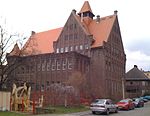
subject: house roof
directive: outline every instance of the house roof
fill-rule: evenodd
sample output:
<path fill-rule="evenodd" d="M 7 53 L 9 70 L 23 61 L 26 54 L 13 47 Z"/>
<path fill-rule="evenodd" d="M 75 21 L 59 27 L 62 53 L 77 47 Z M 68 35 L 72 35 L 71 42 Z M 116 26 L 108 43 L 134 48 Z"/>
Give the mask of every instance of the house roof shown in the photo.
<path fill-rule="evenodd" d="M 81 21 L 81 17 L 77 14 L 74 14 L 74 15 L 81 26 L 84 30 L 87 35 L 93 35 L 94 40 L 95 40 L 92 46 L 90 47 L 94 48 L 97 47 L 102 46 L 104 41 L 107 41 L 115 20 L 116 20 L 117 16 L 116 14 L 110 15 L 111 16 L 101 17 L 99 22 L 96 21 L 96 19 L 91 19 L 89 24 L 87 25 L 85 21 Z M 24 46 L 22 50 L 25 56 L 26 55 L 32 55 L 48 53 L 52 53 L 54 51 L 53 48 L 53 42 L 57 40 L 63 28 L 58 28 L 56 29 L 55 29 L 43 32 L 33 34 L 29 39 Z M 88 1 L 85 1 L 85 2 L 80 12 L 90 11 L 92 12 Z"/>
<path fill-rule="evenodd" d="M 89 12 L 93 13 L 91 9 L 90 5 L 88 1 L 85 1 L 79 13 L 79 14 L 84 12 L 91 11 Z"/>
<path fill-rule="evenodd" d="M 137 66 L 135 65 L 134 64 L 134 68 L 133 68 L 126 73 L 125 78 L 127 80 L 150 80 L 144 73 L 143 71 L 139 70 Z"/>
<path fill-rule="evenodd" d="M 35 55 L 39 54 L 52 53 L 53 51 L 53 42 L 56 41 L 59 35 L 62 30 L 62 28 L 56 28 L 58 29 L 54 29 L 38 33 L 36 33 L 30 36 L 30 37 L 24 46 L 21 50 L 21 55 Z M 14 53 L 11 53 L 11 55 L 15 53 L 16 52 L 12 52 Z M 15 47 L 12 51 L 14 51 Z"/>
<path fill-rule="evenodd" d="M 91 22 L 89 26 L 89 30 L 90 32 L 94 37 L 95 41 L 92 46 L 92 48 L 101 46 L 103 45 L 103 41 L 107 42 L 109 36 L 115 20 L 116 19 L 116 15 L 113 15 L 104 17 L 101 18 L 99 23 L 97 23 L 96 19 Z"/>

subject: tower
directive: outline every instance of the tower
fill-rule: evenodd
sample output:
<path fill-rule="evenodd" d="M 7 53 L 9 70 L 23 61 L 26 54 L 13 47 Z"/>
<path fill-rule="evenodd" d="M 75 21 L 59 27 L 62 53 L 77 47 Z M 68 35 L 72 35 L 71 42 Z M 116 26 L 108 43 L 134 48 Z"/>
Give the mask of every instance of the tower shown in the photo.
<path fill-rule="evenodd" d="M 82 23 L 84 19 L 84 22 L 88 25 L 89 25 L 91 21 L 92 21 L 94 16 L 95 16 L 92 11 L 88 1 L 85 1 L 79 13 L 77 14 L 81 17 L 81 21 Z"/>

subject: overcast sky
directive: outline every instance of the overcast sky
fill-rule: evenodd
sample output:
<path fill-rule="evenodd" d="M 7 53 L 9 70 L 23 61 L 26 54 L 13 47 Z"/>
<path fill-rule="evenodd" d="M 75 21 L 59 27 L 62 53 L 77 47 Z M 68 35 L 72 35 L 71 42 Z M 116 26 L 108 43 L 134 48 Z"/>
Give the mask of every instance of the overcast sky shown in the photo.
<path fill-rule="evenodd" d="M 138 65 L 139 69 L 148 70 L 150 70 L 150 28 L 150 12 L 149 14 L 150 8 L 150 1 L 148 0 L 88 0 L 92 9 L 93 13 L 96 15 L 100 15 L 101 17 L 113 14 L 114 10 L 118 10 L 118 15 L 121 32 L 124 46 L 127 58 L 126 67 L 127 71 L 131 69 L 135 64 Z M 5 17 L 6 17 L 7 23 L 11 29 L 20 32 L 30 33 L 32 31 L 39 32 L 48 30 L 64 26 L 72 10 L 72 9 L 76 9 L 78 13 L 79 12 L 84 2 L 84 0 L 0 0 L 0 16 Z"/>

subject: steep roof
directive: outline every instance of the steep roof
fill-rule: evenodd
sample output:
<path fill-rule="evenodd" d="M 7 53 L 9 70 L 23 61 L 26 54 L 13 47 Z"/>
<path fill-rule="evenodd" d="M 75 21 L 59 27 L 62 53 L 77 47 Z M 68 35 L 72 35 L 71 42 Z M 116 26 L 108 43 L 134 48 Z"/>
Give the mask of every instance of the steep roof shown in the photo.
<path fill-rule="evenodd" d="M 93 48 L 96 47 L 102 46 L 104 40 L 106 42 L 108 38 L 112 28 L 115 20 L 116 20 L 117 16 L 118 15 L 114 14 L 112 15 L 100 18 L 100 20 L 98 23 L 95 18 L 95 20 L 91 20 L 90 24 L 89 25 L 85 25 L 87 24 L 83 21 L 85 20 L 81 21 L 81 16 L 80 18 L 77 14 L 76 16 L 78 20 L 79 24 L 80 22 L 82 26 L 86 31 L 88 35 L 93 35 L 95 41 L 91 47 Z"/>
<path fill-rule="evenodd" d="M 95 40 L 91 47 L 93 48 L 98 47 L 103 45 L 103 41 L 107 41 L 115 20 L 116 20 L 117 16 L 116 14 L 110 15 L 111 16 L 101 17 L 99 22 L 96 21 L 96 19 L 91 19 L 89 24 L 87 25 L 85 21 L 80 19 L 82 18 L 77 14 L 74 13 L 74 15 L 76 18 L 78 22 L 83 29 L 87 35 L 93 35 L 93 39 Z M 59 28 L 55 29 L 43 32 L 37 33 L 36 33 L 30 37 L 28 41 L 26 43 L 22 50 L 25 56 L 26 55 L 32 55 L 48 53 L 52 53 L 54 51 L 53 48 L 53 42 L 56 41 L 60 34 L 63 28 Z M 88 1 L 85 1 L 83 7 L 82 7 L 80 12 L 90 11 L 92 12 L 91 8 Z"/>
<path fill-rule="evenodd" d="M 139 70 L 137 66 L 135 65 L 134 64 L 134 68 L 133 68 L 126 73 L 125 78 L 127 80 L 150 80 L 143 72 L 144 71 Z"/>
<path fill-rule="evenodd" d="M 107 42 L 109 35 L 113 26 L 114 22 L 116 18 L 116 15 L 113 15 L 104 17 L 101 18 L 99 23 L 97 23 L 96 19 L 91 22 L 89 26 L 89 30 L 90 32 L 94 37 L 95 41 L 92 46 L 92 48 L 102 46 L 103 42 L 103 41 Z"/>
<path fill-rule="evenodd" d="M 81 13 L 89 11 L 92 13 L 93 13 L 91 9 L 90 5 L 88 1 L 85 1 L 79 13 Z"/>
<path fill-rule="evenodd" d="M 38 54 L 51 53 L 53 52 L 53 42 L 56 41 L 59 35 L 62 30 L 62 28 L 58 28 L 56 29 L 50 30 L 38 33 L 33 34 L 28 40 L 24 46 L 21 50 L 22 50 L 22 55 L 34 55 Z"/>

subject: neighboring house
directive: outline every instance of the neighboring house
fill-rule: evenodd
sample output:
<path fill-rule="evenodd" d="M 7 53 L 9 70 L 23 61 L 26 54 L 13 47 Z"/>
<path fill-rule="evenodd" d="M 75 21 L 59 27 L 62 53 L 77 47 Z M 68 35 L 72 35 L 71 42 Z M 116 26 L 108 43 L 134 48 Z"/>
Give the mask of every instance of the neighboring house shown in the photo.
<path fill-rule="evenodd" d="M 12 73 L 11 78 L 15 82 L 29 82 L 32 86 L 32 93 L 34 93 L 34 98 L 39 95 L 44 94 L 44 102 L 48 104 L 60 104 L 63 102 L 58 101 L 59 96 L 55 97 L 55 103 L 52 99 L 52 93 L 50 93 L 49 88 L 51 85 L 56 83 L 61 84 L 65 84 L 72 77 L 76 78 L 76 73 L 86 78 L 86 89 L 78 88 L 79 95 L 82 99 L 109 98 L 116 100 L 121 99 L 123 94 L 122 87 L 122 79 L 124 78 L 125 72 L 126 55 L 125 54 L 118 20 L 117 11 L 114 11 L 115 14 L 104 17 L 100 17 L 99 15 L 95 18 L 88 1 L 85 1 L 79 13 L 76 13 L 76 10 L 72 10 L 72 11 L 64 27 L 38 33 L 33 32 L 31 36 L 27 42 L 24 46 L 19 53 L 17 45 L 15 47 L 9 55 L 8 60 L 9 64 L 15 58 L 20 60 L 18 61 L 23 61 L 18 68 L 17 66 Z"/>
<path fill-rule="evenodd" d="M 137 65 L 134 65 L 134 68 L 133 68 L 129 71 L 126 73 L 125 78 L 126 82 L 125 83 L 126 97 L 132 98 L 135 97 L 139 97 L 146 94 L 150 93 L 150 80 L 144 73 L 144 72 L 138 69 Z"/>
<path fill-rule="evenodd" d="M 146 76 L 150 79 L 150 71 L 143 71 Z"/>

